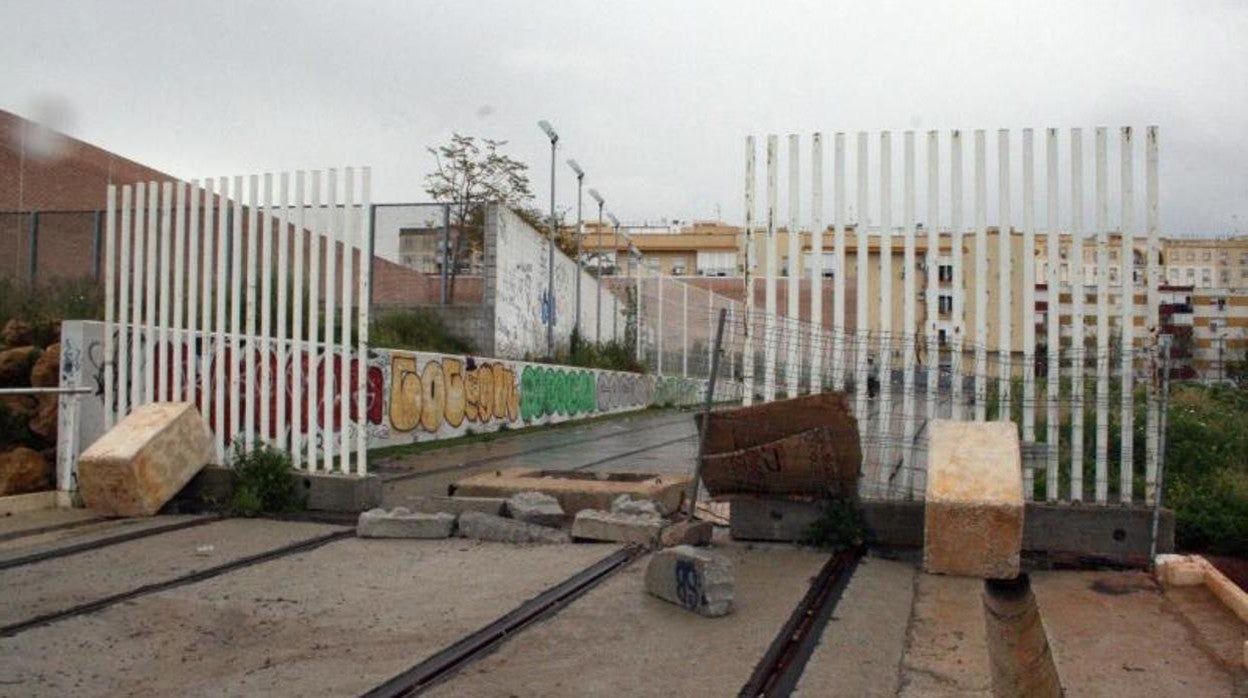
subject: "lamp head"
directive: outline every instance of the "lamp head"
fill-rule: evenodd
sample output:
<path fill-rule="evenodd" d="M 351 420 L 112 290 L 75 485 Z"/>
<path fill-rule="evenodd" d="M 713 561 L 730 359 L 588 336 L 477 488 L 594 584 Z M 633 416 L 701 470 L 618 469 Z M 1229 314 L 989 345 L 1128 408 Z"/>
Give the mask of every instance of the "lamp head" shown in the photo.
<path fill-rule="evenodd" d="M 578 179 L 582 179 L 584 176 L 584 171 L 574 159 L 568 159 L 566 162 L 570 167 L 577 175 Z"/>
<path fill-rule="evenodd" d="M 545 120 L 538 121 L 539 126 L 552 142 L 553 143 L 558 140 L 558 135 L 549 122 Z"/>
<path fill-rule="evenodd" d="M 606 202 L 599 192 L 595 188 L 590 188 L 588 191 L 589 195 L 601 206 Z"/>

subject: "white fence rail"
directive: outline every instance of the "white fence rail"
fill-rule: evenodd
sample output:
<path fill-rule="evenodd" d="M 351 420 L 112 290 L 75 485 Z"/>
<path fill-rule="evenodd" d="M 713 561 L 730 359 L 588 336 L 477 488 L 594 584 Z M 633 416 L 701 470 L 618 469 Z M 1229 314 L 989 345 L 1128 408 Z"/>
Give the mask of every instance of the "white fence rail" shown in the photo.
<path fill-rule="evenodd" d="M 1094 175 L 1086 192 L 1083 129 L 1043 132 L 1044 191 L 1037 192 L 1034 131 L 998 131 L 994 144 L 982 129 L 971 132 L 970 215 L 966 220 L 965 132 L 928 132 L 923 150 L 914 131 L 901 133 L 899 159 L 893 133 L 857 133 L 855 161 L 848 166 L 844 132 L 833 135 L 832 222 L 834 269 L 824 266 L 823 134 L 811 136 L 809 185 L 801 179 L 801 137 L 789 136 L 787 186 L 777 179 L 781 156 L 777 136 L 766 137 L 765 216 L 757 225 L 755 138 L 746 138 L 745 248 L 753 253 L 756 235 L 764 235 L 765 313 L 746 312 L 738 336 L 746 401 L 829 389 L 847 389 L 865 434 L 867 495 L 913 497 L 923 494 L 926 422 L 935 417 L 1015 420 L 1028 447 L 1025 487 L 1029 498 L 1107 503 L 1154 501 L 1159 448 L 1159 337 L 1158 144 L 1156 127 L 1147 127 L 1142 145 L 1131 127 L 1118 130 L 1116 182 L 1109 179 L 1110 135 L 1106 128 L 1094 129 Z M 778 237 L 788 231 L 789 268 L 796 275 L 802 250 L 814 250 L 809 271 L 814 297 L 799 323 L 798 283 L 787 283 L 788 313 L 777 315 Z M 822 279 L 829 270 L 832 275 L 832 324 L 824 322 Z M 1136 181 L 1144 180 L 1144 226 L 1138 231 Z M 781 190 L 788 198 L 787 231 L 779 229 Z M 809 228 L 802 218 L 803 193 L 809 191 Z M 1086 202 L 1095 202 L 1090 232 L 1085 224 Z M 1114 190 L 1118 193 L 1117 218 L 1109 219 Z M 1044 219 L 1036 220 L 1037 196 L 1043 196 Z M 1011 213 L 1021 207 L 1021 225 Z"/>
<path fill-rule="evenodd" d="M 229 463 L 237 451 L 263 443 L 291 452 L 295 466 L 304 470 L 362 474 L 367 471 L 366 436 L 362 415 L 366 414 L 370 277 L 372 243 L 368 228 L 370 169 L 313 171 L 108 187 L 105 252 L 105 328 L 104 419 L 108 427 L 145 402 L 173 400 L 194 402 L 212 430 L 220 463 Z"/>

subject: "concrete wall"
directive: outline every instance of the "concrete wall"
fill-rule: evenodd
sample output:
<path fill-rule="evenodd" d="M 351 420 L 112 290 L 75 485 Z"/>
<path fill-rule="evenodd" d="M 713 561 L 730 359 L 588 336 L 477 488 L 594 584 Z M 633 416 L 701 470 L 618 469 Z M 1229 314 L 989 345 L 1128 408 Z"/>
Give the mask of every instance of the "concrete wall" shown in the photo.
<path fill-rule="evenodd" d="M 501 358 L 518 359 L 547 355 L 546 320 L 552 306 L 548 291 L 548 254 L 545 238 L 505 206 L 490 205 L 486 212 L 484 272 L 486 276 L 485 303 L 494 307 L 494 353 Z M 553 311 L 556 350 L 567 350 L 576 320 L 576 293 L 577 263 L 556 250 L 554 269 Z M 583 335 L 592 338 L 596 330 L 597 279 L 581 270 L 581 310 L 580 321 Z M 608 290 L 604 290 L 602 341 L 612 340 Z M 621 304 L 619 327 L 620 337 L 624 335 L 624 310 Z"/>
<path fill-rule="evenodd" d="M 368 353 L 365 425 L 370 449 L 454 437 L 468 433 L 547 424 L 645 408 L 651 405 L 692 405 L 704 399 L 705 381 L 505 360 L 478 356 L 450 355 L 376 348 Z M 104 375 L 107 364 L 103 349 L 104 323 L 67 320 L 62 326 L 61 387 L 89 389 L 86 394 L 61 396 L 58 448 L 58 488 L 65 490 L 76 489 L 75 467 L 78 454 L 104 433 Z M 184 398 L 199 402 L 201 389 L 209 393 L 208 425 L 214 432 L 211 375 L 202 379 L 198 374 L 200 350 L 205 347 L 192 335 L 174 353 L 181 361 L 167 369 L 157 366 L 154 374 L 171 380 L 174 370 L 182 373 L 189 392 Z M 339 356 L 322 352 L 280 356 L 275 343 L 266 342 L 259 348 L 261 359 L 286 368 L 288 385 L 293 389 L 292 365 L 304 363 L 302 395 L 309 395 L 310 375 L 337 381 L 338 370 L 318 371 Z M 349 390 L 336 392 L 323 434 L 341 434 L 344 425 L 338 422 L 339 401 L 346 399 L 355 421 L 356 394 L 353 380 Z M 274 427 L 266 441 L 289 451 L 293 429 L 308 432 L 305 419 Z M 722 380 L 717 390 L 719 400 L 740 399 L 740 385 Z M 226 385 L 226 396 L 254 390 L 260 400 L 258 386 Z M 306 405 L 292 405 L 288 394 L 286 414 L 306 415 Z M 227 355 L 206 344 L 214 360 L 230 360 Z M 244 434 L 223 434 L 227 449 Z M 257 405 L 257 410 L 276 413 L 276 397 L 272 405 Z M 348 357 L 353 374 L 357 361 Z M 143 352 L 131 353 L 141 362 Z"/>

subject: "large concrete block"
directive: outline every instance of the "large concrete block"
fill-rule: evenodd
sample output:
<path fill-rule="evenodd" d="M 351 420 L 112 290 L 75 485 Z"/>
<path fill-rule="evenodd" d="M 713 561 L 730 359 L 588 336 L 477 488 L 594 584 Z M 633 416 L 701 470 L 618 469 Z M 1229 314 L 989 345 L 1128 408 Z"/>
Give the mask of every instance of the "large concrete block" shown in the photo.
<path fill-rule="evenodd" d="M 513 543 L 568 543 L 572 539 L 566 530 L 556 529 L 484 513 L 471 511 L 461 514 L 458 520 L 460 536 L 482 540 Z"/>
<path fill-rule="evenodd" d="M 457 515 L 470 511 L 475 511 L 500 516 L 505 513 L 507 500 L 502 498 L 473 497 L 425 496 L 413 496 L 399 500 L 406 507 L 415 512 L 428 513 L 437 513 L 442 512 Z"/>
<path fill-rule="evenodd" d="M 708 550 L 683 545 L 661 550 L 652 555 L 646 571 L 645 584 L 647 592 L 659 598 L 705 616 L 722 616 L 731 613 L 734 595 L 734 578 L 731 561 Z"/>
<path fill-rule="evenodd" d="M 1007 422 L 961 422 L 938 420 L 929 425 L 930 432 L 924 534 L 924 568 L 927 572 L 996 579 L 1012 579 L 1018 575 L 1022 541 L 1024 508 L 1022 489 L 1020 445 L 1015 425 Z"/>
<path fill-rule="evenodd" d="M 662 519 L 657 516 L 640 515 L 589 510 L 582 510 L 576 515 L 571 532 L 574 538 L 590 540 L 652 545 L 656 543 L 662 529 Z"/>
<path fill-rule="evenodd" d="M 545 526 L 560 526 L 566 521 L 566 515 L 558 500 L 550 495 L 535 491 L 516 493 L 507 500 L 507 511 L 512 518 L 529 523 Z"/>
<path fill-rule="evenodd" d="M 209 434 L 195 406 L 187 401 L 145 404 L 133 411 L 82 453 L 78 462 L 80 492 L 87 507 L 108 515 L 123 516 L 152 516 L 194 477 L 213 457 L 214 453 Z"/>
<path fill-rule="evenodd" d="M 403 507 L 397 507 L 389 511 L 378 508 L 361 513 L 357 525 L 357 536 L 361 538 L 405 538 L 434 539 L 451 537 L 456 519 L 454 515 L 446 513 L 414 513 Z"/>
<path fill-rule="evenodd" d="M 509 498 L 520 492 L 538 491 L 556 498 L 566 514 L 570 516 L 583 509 L 610 510 L 614 501 L 626 493 L 630 498 L 654 501 L 663 511 L 672 512 L 679 508 L 691 475 L 541 470 L 522 468 L 508 468 L 469 476 L 454 483 L 450 491 L 454 496 L 495 497 Z"/>

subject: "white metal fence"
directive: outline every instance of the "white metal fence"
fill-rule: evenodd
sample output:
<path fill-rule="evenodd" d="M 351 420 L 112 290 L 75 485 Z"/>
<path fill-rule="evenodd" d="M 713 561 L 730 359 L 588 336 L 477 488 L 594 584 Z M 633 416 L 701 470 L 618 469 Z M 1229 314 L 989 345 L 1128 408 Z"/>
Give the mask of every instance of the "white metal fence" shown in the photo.
<path fill-rule="evenodd" d="M 229 463 L 239 448 L 249 450 L 262 442 L 290 452 L 295 466 L 304 470 L 364 474 L 367 470 L 365 415 L 371 246 L 368 230 L 370 169 L 343 169 L 141 184 L 108 188 L 105 254 L 105 424 L 110 426 L 142 403 L 177 400 L 195 402 L 212 431 L 220 463 Z"/>
<path fill-rule="evenodd" d="M 1136 163 L 1137 133 L 1128 127 L 1118 130 L 1118 173 L 1111 186 L 1108 130 L 1095 128 L 1092 187 L 1087 197 L 1083 130 L 1044 131 L 1044 218 L 1037 221 L 1035 133 L 998 131 L 994 147 L 983 130 L 972 132 L 972 172 L 964 167 L 966 132 L 927 132 L 925 153 L 920 153 L 915 132 L 858 134 L 851 170 L 844 132 L 833 135 L 832 223 L 825 225 L 824 138 L 814 133 L 805 159 L 799 135 L 788 137 L 787 218 L 779 212 L 781 149 L 777 136 L 766 137 L 763 219 L 756 218 L 756 139 L 746 138 L 745 249 L 752 251 L 757 233 L 766 236 L 761 268 L 765 290 L 764 312 L 743 308 L 737 338 L 747 401 L 827 389 L 850 390 L 867 452 L 865 493 L 880 496 L 920 497 L 924 487 L 926 422 L 936 417 L 1017 421 L 1026 447 L 1026 495 L 1051 501 L 1154 501 L 1159 449 L 1159 349 L 1158 140 L 1155 126 L 1145 130 L 1142 169 Z M 789 269 L 806 248 L 822 251 L 825 233 L 832 235 L 832 322 L 824 322 L 823 254 L 810 269 L 810 304 L 804 319 L 799 318 L 798 284 L 788 284 L 786 313 L 777 312 L 778 234 L 785 219 L 789 231 L 808 231 L 808 242 L 789 234 Z M 1138 240 L 1136 181 L 1144 170 L 1143 226 Z M 1117 192 L 1116 230 L 1111 230 L 1111 201 Z M 1087 202 L 1094 202 L 1091 229 L 1084 224 Z M 972 218 L 964 217 L 969 173 Z M 1095 250 L 1095 263 L 1085 266 L 1085 247 Z M 901 170 L 895 169 L 897 139 L 901 147 Z M 752 259 L 746 261 L 746 284 L 751 284 Z M 811 171 L 808 180 L 800 176 L 803 159 Z M 1043 248 L 1047 264 L 1036 261 Z"/>

